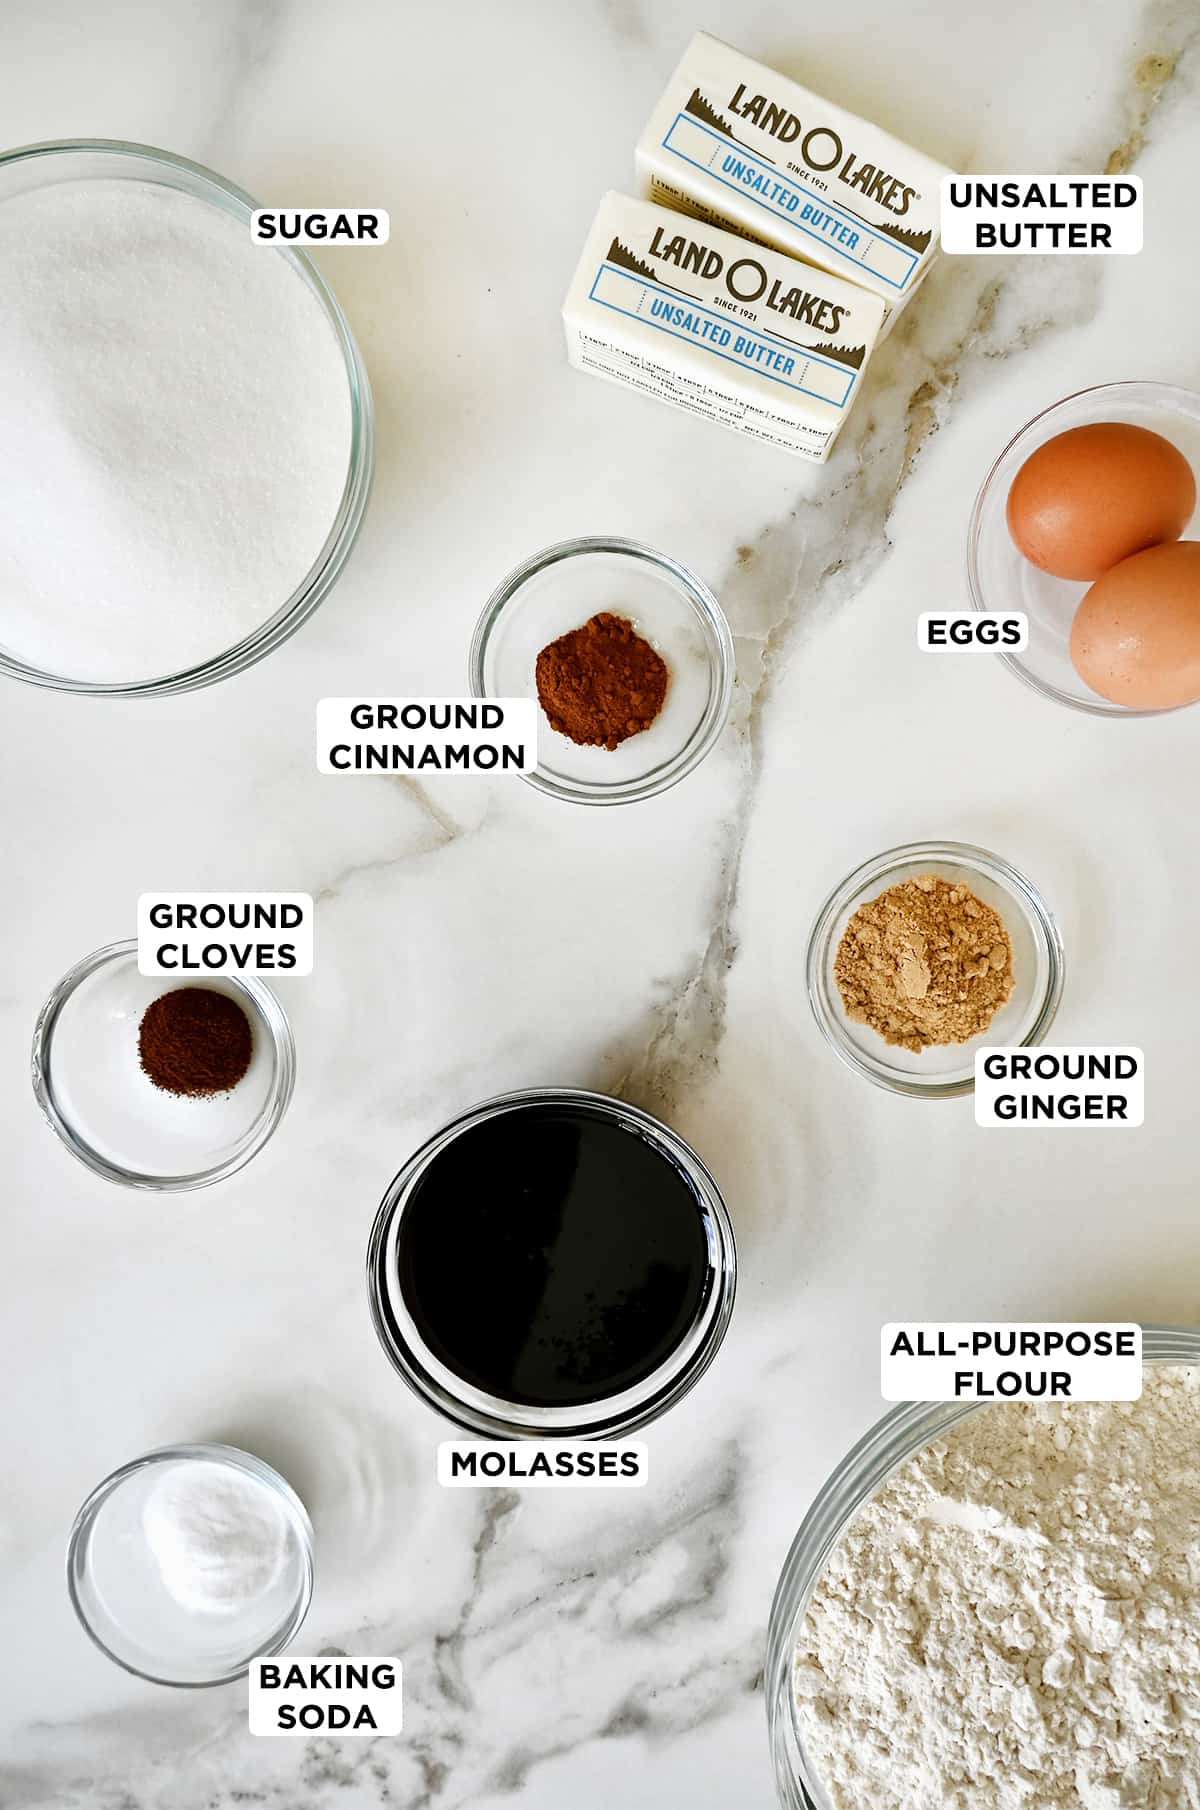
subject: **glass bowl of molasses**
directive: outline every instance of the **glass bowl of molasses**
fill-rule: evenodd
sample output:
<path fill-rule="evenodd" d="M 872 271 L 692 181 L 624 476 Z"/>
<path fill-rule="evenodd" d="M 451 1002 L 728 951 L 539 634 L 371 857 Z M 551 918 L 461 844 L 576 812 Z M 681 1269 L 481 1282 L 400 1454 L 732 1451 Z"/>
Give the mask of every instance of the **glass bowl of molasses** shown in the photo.
<path fill-rule="evenodd" d="M 470 651 L 469 685 L 479 698 L 530 698 L 539 704 L 537 768 L 522 777 L 550 796 L 588 805 L 624 804 L 654 797 L 689 775 L 715 746 L 729 717 L 736 661 L 731 633 L 721 607 L 708 587 L 676 561 L 633 540 L 600 536 L 561 542 L 527 559 L 497 587 L 478 621 Z M 578 743 L 551 725 L 540 698 L 537 680 L 538 655 L 555 641 L 582 629 L 600 614 L 623 619 L 666 667 L 666 693 L 648 726 L 626 736 L 616 747 Z"/>
<path fill-rule="evenodd" d="M 431 1407 L 475 1435 L 495 1438 L 625 1436 L 662 1414 L 692 1388 L 713 1360 L 728 1327 L 735 1292 L 736 1256 L 731 1222 L 715 1182 L 695 1152 L 673 1131 L 641 1110 L 604 1096 L 569 1088 L 513 1092 L 477 1106 L 444 1126 L 405 1164 L 384 1195 L 369 1242 L 368 1285 L 375 1327 L 386 1354 L 407 1384 Z"/>

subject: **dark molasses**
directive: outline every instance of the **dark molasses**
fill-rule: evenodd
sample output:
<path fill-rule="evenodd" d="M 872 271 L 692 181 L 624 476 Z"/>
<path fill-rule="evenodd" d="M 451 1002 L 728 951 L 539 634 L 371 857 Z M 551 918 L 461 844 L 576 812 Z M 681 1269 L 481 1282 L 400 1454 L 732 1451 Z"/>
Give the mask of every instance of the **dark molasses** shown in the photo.
<path fill-rule="evenodd" d="M 463 1131 L 425 1168 L 402 1211 L 397 1238 L 398 1279 L 406 1307 L 429 1350 L 461 1379 L 493 1396 L 529 1407 L 561 1408 L 616 1395 L 657 1371 L 695 1323 L 713 1283 L 702 1202 L 681 1167 L 636 1129 L 584 1104 L 534 1103 L 509 1107 Z"/>

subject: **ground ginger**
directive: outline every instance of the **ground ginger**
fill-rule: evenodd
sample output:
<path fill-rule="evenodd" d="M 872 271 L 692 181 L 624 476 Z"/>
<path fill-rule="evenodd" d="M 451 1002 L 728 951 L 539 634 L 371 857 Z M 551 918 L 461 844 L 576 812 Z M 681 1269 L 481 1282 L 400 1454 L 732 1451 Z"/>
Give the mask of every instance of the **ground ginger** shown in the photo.
<path fill-rule="evenodd" d="M 1001 916 L 964 886 L 929 873 L 902 881 L 857 908 L 843 932 L 835 958 L 834 974 L 848 1017 L 871 1027 L 888 1043 L 920 1053 L 925 1047 L 965 1042 L 982 1033 L 1010 996 L 1014 985 L 1011 942 Z"/>

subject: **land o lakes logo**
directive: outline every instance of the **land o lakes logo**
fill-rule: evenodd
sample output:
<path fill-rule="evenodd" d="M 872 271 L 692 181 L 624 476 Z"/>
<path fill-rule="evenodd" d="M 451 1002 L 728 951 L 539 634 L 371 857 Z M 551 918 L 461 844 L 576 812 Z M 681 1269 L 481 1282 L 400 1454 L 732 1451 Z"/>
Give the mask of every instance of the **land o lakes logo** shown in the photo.
<path fill-rule="evenodd" d="M 740 303 L 760 302 L 766 307 L 812 327 L 817 332 L 838 333 L 849 310 L 845 304 L 833 303 L 799 283 L 788 285 L 778 277 L 772 279 L 763 265 L 750 251 L 728 263 L 719 250 L 681 233 L 665 238 L 662 226 L 657 226 L 648 251 L 678 269 L 712 282 L 721 277 L 727 293 Z M 606 260 L 674 293 L 696 297 L 668 282 L 657 269 L 614 236 Z M 866 345 L 848 346 L 832 343 L 807 344 L 787 337 L 789 342 L 855 369 L 861 369 L 866 355 Z"/>
<path fill-rule="evenodd" d="M 855 152 L 846 150 L 839 134 L 832 126 L 817 124 L 806 129 L 797 114 L 760 94 L 748 96 L 743 83 L 739 85 L 728 103 L 729 111 L 785 145 L 798 142 L 798 151 L 809 170 L 825 175 L 831 173 L 852 192 L 899 218 L 907 213 L 914 200 L 922 199 L 920 192 L 871 162 L 860 162 Z M 723 114 L 695 87 L 684 110 L 709 127 L 754 153 L 755 145 L 739 138 Z M 932 230 L 917 231 L 898 226 L 894 219 L 870 221 L 858 214 L 865 223 L 921 256 L 931 244 Z M 740 159 L 730 153 L 721 165 L 721 172 L 743 182 L 746 176 Z"/>

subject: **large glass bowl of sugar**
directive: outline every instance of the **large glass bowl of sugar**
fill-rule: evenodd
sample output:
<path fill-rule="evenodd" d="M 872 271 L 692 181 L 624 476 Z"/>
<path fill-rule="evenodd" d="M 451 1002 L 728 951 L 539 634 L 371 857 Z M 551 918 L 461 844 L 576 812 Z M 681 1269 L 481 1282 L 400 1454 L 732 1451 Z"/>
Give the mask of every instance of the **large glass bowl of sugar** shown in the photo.
<path fill-rule="evenodd" d="M 365 367 L 342 311 L 315 267 L 301 254 L 252 242 L 252 198 L 207 169 L 153 148 L 113 141 L 61 141 L 0 154 L 0 424 L 4 445 L 5 503 L 0 518 L 0 673 L 60 690 L 107 695 L 166 695 L 210 684 L 261 660 L 301 625 L 329 592 L 345 565 L 363 519 L 373 471 L 372 404 Z"/>

